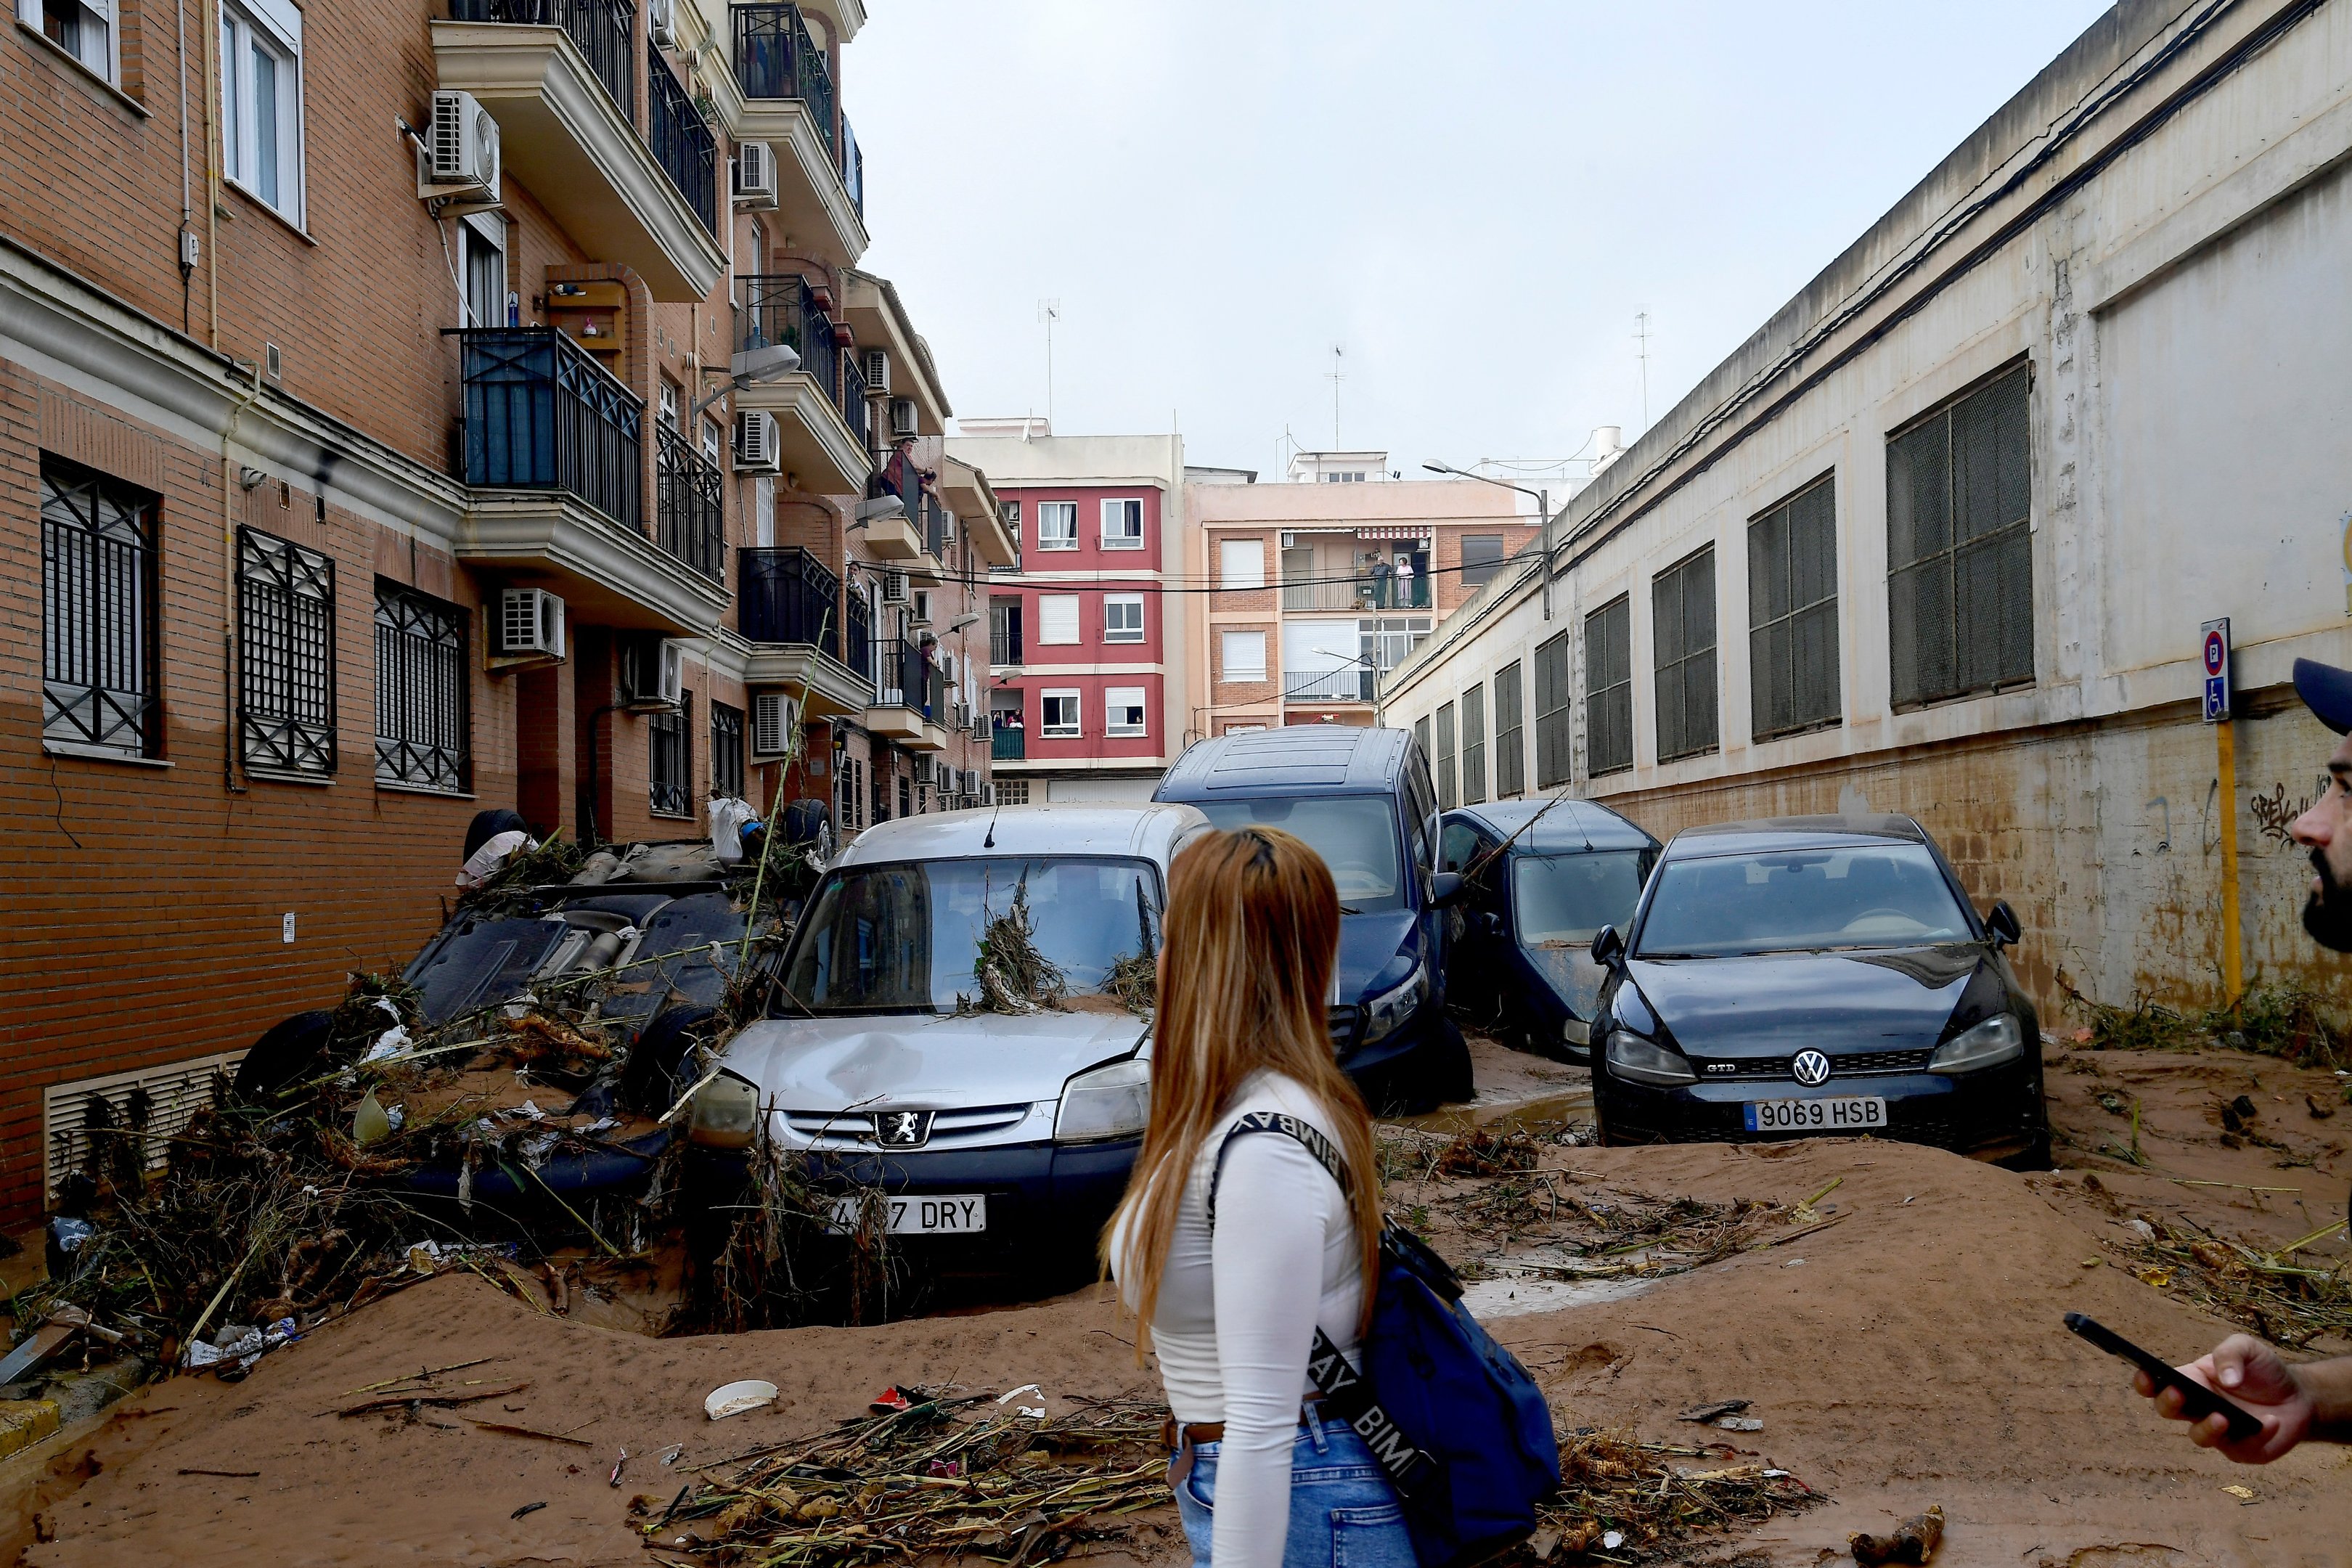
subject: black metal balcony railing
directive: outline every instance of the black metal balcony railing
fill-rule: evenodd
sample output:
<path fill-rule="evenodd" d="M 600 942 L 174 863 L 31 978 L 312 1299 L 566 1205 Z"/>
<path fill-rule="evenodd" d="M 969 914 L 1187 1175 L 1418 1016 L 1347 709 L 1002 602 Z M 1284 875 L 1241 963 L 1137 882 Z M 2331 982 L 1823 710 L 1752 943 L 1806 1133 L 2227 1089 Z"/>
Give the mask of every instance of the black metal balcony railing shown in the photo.
<path fill-rule="evenodd" d="M 923 710 L 928 704 L 930 670 L 919 645 L 901 639 L 887 639 L 880 643 L 877 652 L 881 661 L 877 681 L 877 706 Z"/>
<path fill-rule="evenodd" d="M 997 761 L 1025 760 L 1025 728 L 1007 727 L 999 722 L 992 725 L 992 759 Z"/>
<path fill-rule="evenodd" d="M 841 384 L 838 390 L 837 404 L 860 448 L 869 447 L 869 407 L 866 384 L 855 353 L 845 353 L 837 356 L 840 367 Z"/>
<path fill-rule="evenodd" d="M 829 151 L 837 151 L 836 99 L 824 54 L 814 40 L 796 5 L 789 4 L 752 4 L 733 5 L 735 75 L 747 99 L 797 99 L 805 103 Z"/>
<path fill-rule="evenodd" d="M 647 143 L 668 178 L 714 237 L 718 230 L 717 158 L 715 136 L 692 99 L 664 63 L 657 47 L 649 47 Z"/>
<path fill-rule="evenodd" d="M 936 723 L 945 723 L 950 714 L 944 672 L 937 664 L 929 664 L 928 668 L 928 679 L 922 711 L 926 719 Z"/>
<path fill-rule="evenodd" d="M 819 308 L 805 279 L 796 273 L 744 275 L 745 309 L 741 315 L 743 336 L 739 347 L 747 350 L 777 344 L 791 345 L 800 356 L 802 370 L 818 382 L 864 445 L 866 414 L 862 375 L 856 375 L 855 364 L 835 347 L 833 320 Z M 846 384 L 856 385 L 856 396 L 844 396 Z"/>
<path fill-rule="evenodd" d="M 1001 667 L 1017 667 L 1023 663 L 1023 630 L 1017 622 L 1000 620 L 992 626 L 990 637 L 990 658 L 992 665 Z"/>
<path fill-rule="evenodd" d="M 656 426 L 656 459 L 657 543 L 665 551 L 707 576 L 724 581 L 724 536 L 721 504 L 722 477 L 719 468 L 669 426 Z"/>
<path fill-rule="evenodd" d="M 870 609 L 862 595 L 851 594 L 845 601 L 843 663 L 871 685 L 875 684 L 874 645 Z"/>
<path fill-rule="evenodd" d="M 464 481 L 472 487 L 551 489 L 569 492 L 626 529 L 642 531 L 642 401 L 584 351 L 554 327 L 460 329 L 464 407 L 459 442 Z"/>
<path fill-rule="evenodd" d="M 845 114 L 842 119 L 842 172 L 845 187 L 862 222 L 864 217 L 865 195 L 863 156 L 847 118 Z"/>
<path fill-rule="evenodd" d="M 737 551 L 739 626 L 745 638 L 754 643 L 808 645 L 838 658 L 841 650 L 840 578 L 803 548 L 741 548 Z M 848 660 L 849 668 L 864 678 L 871 672 L 861 661 Z"/>
<path fill-rule="evenodd" d="M 561 27 L 568 34 L 625 120 L 634 120 L 633 50 L 635 8 L 634 0 L 451 0 L 451 17 L 459 22 L 550 26 Z"/>
<path fill-rule="evenodd" d="M 935 496 L 926 493 L 922 499 L 922 526 L 925 549 L 935 560 L 945 562 L 947 554 L 947 513 Z"/>

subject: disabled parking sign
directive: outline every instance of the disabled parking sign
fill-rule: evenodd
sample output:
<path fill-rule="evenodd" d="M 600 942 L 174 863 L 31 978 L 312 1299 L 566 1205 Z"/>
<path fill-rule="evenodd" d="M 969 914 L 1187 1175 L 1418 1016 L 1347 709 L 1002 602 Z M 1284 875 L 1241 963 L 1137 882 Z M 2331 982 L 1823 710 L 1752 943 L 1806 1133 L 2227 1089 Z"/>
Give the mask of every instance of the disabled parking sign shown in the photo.
<path fill-rule="evenodd" d="M 2201 657 L 2203 670 L 2203 721 L 2211 724 L 2231 717 L 2231 689 L 2229 665 L 2230 620 L 2225 617 L 2204 623 L 2201 628 Z"/>

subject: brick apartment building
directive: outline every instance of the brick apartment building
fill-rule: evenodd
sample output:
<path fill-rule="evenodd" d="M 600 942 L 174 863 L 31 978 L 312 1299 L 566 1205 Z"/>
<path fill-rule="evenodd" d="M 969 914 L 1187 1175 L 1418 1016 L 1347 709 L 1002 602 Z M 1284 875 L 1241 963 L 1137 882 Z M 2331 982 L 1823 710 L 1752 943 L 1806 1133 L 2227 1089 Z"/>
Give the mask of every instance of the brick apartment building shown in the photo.
<path fill-rule="evenodd" d="M 1185 617 L 1181 595 L 1163 595 L 1184 553 L 1181 437 L 1054 437 L 1044 420 L 963 420 L 950 449 L 995 476 L 1005 524 L 1015 533 L 1019 564 L 991 581 L 987 704 L 998 799 L 1007 802 L 1145 800 L 1186 742 Z"/>
<path fill-rule="evenodd" d="M 1299 723 L 1375 723 L 1377 677 L 1399 664 L 1439 623 L 1538 534 L 1532 504 L 1502 486 L 1468 479 L 1402 480 L 1381 450 L 1300 452 L 1290 462 L 1287 482 L 1259 484 L 1250 470 L 1199 468 L 1187 470 L 1186 508 L 1192 525 L 1181 571 L 1193 582 L 1213 584 L 1217 592 L 1184 600 L 1193 623 L 1188 685 L 1195 696 L 1187 726 L 1201 736 Z"/>
<path fill-rule="evenodd" d="M 863 164 L 839 93 L 862 0 L 729 5 L 710 0 L 454 0 L 300 8 L 284 0 L 40 0 L 0 44 L 0 479 L 13 657 L 0 679 L 0 826 L 13 867 L 13 940 L 0 955 L 0 1220 L 28 1217 L 89 1093 L 147 1087 L 166 1121 L 219 1061 L 283 1014 L 333 997 L 346 968 L 403 963 L 439 919 L 467 820 L 481 807 L 514 805 L 541 832 L 684 838 L 713 795 L 833 800 L 845 826 L 984 795 L 975 582 L 1013 554 L 984 474 L 941 451 L 948 403 L 926 347 L 888 282 L 864 274 Z"/>

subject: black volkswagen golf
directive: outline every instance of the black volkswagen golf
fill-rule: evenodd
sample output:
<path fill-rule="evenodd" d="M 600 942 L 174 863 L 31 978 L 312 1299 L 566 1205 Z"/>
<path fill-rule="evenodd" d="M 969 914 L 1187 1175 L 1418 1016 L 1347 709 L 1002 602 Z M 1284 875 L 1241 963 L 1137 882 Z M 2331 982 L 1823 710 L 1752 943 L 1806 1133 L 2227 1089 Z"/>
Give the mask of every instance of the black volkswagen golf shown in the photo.
<path fill-rule="evenodd" d="M 1715 1141 L 1826 1133 L 1881 1135 L 2030 1168 L 2049 1163 L 2038 1019 L 2002 951 L 2020 936 L 2015 916 L 2002 902 L 1979 920 L 1937 846 L 1907 816 L 1822 816 L 1727 824 L 1686 830 L 1671 840 L 1647 884 L 1628 933 L 1606 927 L 1592 941 L 1593 956 L 1609 970 L 1596 1015 L 1593 1083 L 1599 1131 L 1608 1143 Z"/>

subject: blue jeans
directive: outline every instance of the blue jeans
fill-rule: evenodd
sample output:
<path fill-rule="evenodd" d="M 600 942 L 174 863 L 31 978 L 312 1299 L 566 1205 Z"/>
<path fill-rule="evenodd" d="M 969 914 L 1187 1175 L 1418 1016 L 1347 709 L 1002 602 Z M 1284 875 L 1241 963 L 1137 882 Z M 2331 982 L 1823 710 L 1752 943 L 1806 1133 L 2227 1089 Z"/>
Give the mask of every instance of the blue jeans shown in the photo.
<path fill-rule="evenodd" d="M 1360 1436 L 1345 1423 L 1333 1419 L 1301 1426 L 1292 1451 L 1291 1500 L 1283 1568 L 1417 1568 L 1412 1548 L 1394 1489 Z M 1190 1469 L 1173 1487 L 1196 1568 L 1209 1568 L 1219 1442 L 1195 1446 Z"/>

